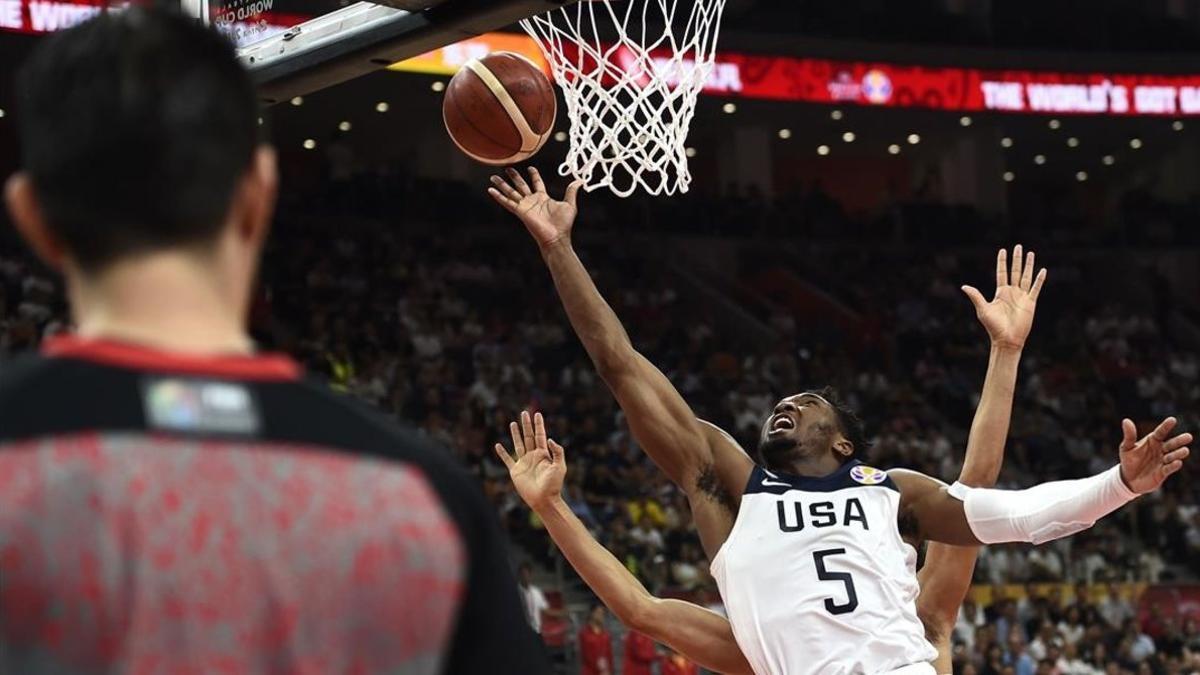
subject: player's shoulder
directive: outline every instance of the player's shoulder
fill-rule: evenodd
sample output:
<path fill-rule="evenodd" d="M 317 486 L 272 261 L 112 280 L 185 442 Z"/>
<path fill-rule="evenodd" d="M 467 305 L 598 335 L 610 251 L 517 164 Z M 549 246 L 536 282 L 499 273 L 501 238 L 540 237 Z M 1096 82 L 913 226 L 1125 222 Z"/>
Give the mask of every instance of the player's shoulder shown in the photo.
<path fill-rule="evenodd" d="M 746 494 L 763 493 L 780 495 L 790 491 L 796 491 L 816 493 L 831 492 L 856 488 L 883 488 L 899 492 L 899 488 L 888 472 L 852 459 L 831 474 L 817 477 L 792 475 L 771 471 L 760 466 L 756 466 L 747 485 Z"/>

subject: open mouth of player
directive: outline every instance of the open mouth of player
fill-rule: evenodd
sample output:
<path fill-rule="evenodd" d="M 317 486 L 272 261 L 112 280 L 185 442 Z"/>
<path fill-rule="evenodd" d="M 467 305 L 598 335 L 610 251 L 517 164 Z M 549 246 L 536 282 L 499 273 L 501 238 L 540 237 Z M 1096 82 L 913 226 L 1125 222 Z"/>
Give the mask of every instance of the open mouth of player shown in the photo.
<path fill-rule="evenodd" d="M 788 414 L 778 414 L 771 419 L 768 431 L 769 436 L 788 432 L 795 429 L 795 422 Z"/>

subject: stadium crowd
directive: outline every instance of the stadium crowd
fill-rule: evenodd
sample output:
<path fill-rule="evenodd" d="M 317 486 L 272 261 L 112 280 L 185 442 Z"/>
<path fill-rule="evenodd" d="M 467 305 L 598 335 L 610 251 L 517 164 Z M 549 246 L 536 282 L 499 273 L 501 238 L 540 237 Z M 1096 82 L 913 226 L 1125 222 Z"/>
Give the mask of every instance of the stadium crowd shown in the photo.
<path fill-rule="evenodd" d="M 334 183 L 329 194 L 294 194 L 284 203 L 253 315 L 254 334 L 264 346 L 295 354 L 312 373 L 421 429 L 477 473 L 514 541 L 539 565 L 552 565 L 555 554 L 539 523 L 512 490 L 505 471 L 489 450 L 520 409 L 540 409 L 569 454 L 567 501 L 583 521 L 654 593 L 685 594 L 720 607 L 683 497 L 643 455 L 570 330 L 534 246 L 516 224 L 488 207 L 468 186 L 423 183 L 392 175 L 388 190 Z M 729 241 L 744 248 L 740 282 L 750 285 L 764 269 L 789 265 L 833 295 L 860 318 L 853 337 L 827 326 L 823 316 L 762 316 L 775 338 L 771 349 L 749 351 L 709 304 L 684 301 L 676 278 L 662 259 L 583 234 L 578 247 L 639 348 L 666 372 L 699 414 L 728 430 L 752 450 L 763 415 L 780 395 L 830 383 L 864 417 L 875 442 L 869 456 L 880 467 L 907 466 L 953 480 L 986 364 L 987 343 L 957 285 L 985 279 L 994 249 L 970 248 L 942 256 L 859 249 L 850 241 L 817 252 L 801 241 L 772 242 L 772 254 L 756 253 L 756 239 Z M 1143 422 L 1179 413 L 1183 428 L 1200 428 L 1200 360 L 1169 335 L 1161 315 L 1115 300 L 1090 303 L 1045 302 L 1024 360 L 1001 485 L 1020 486 L 1099 471 L 1114 463 L 1121 416 Z M 1082 591 L 1063 602 L 1033 594 L 980 607 L 967 603 L 955 632 L 960 673 L 996 674 L 1186 673 L 1200 670 L 1200 631 L 1195 620 L 1136 619 L 1129 600 L 1111 595 L 1095 602 Z M 975 576 L 978 583 L 1157 581 L 1191 577 L 1200 571 L 1200 517 L 1194 472 L 1188 470 L 1169 483 L 1167 491 L 1140 501 L 1086 533 L 1045 547 L 992 546 L 982 553 Z M 0 354 L 20 353 L 68 325 L 58 283 L 10 242 L 0 246 Z M 1083 269 L 1039 250 L 1052 272 L 1048 296 L 1070 297 L 1087 283 Z"/>

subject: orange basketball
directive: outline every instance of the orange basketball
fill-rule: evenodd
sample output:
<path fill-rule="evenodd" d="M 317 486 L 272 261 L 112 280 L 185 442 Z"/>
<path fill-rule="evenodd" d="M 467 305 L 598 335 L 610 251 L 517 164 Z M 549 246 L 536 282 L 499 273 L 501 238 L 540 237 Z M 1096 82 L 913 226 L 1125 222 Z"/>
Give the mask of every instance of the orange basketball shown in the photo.
<path fill-rule="evenodd" d="M 527 58 L 511 52 L 496 52 L 466 64 L 454 77 L 447 88 L 443 104 L 444 121 L 451 138 L 462 151 L 477 161 L 491 165 L 510 165 L 527 160 L 541 149 L 553 130 L 556 117 L 557 103 L 552 84 L 543 72 Z"/>

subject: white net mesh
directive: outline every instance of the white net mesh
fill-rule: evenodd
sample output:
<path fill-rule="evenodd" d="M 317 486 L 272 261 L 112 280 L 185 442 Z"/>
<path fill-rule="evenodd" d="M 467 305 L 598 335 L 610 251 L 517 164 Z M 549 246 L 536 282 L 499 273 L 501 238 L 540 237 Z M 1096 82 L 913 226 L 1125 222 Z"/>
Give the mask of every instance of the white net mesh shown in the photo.
<path fill-rule="evenodd" d="M 524 29 L 537 41 L 552 66 L 554 76 L 564 93 L 570 122 L 569 151 L 559 173 L 585 181 L 588 190 L 604 187 L 625 198 L 640 187 L 654 195 L 686 192 L 691 182 L 686 143 L 698 96 L 712 72 L 725 0 L 582 0 L 578 3 L 521 22 Z"/>

